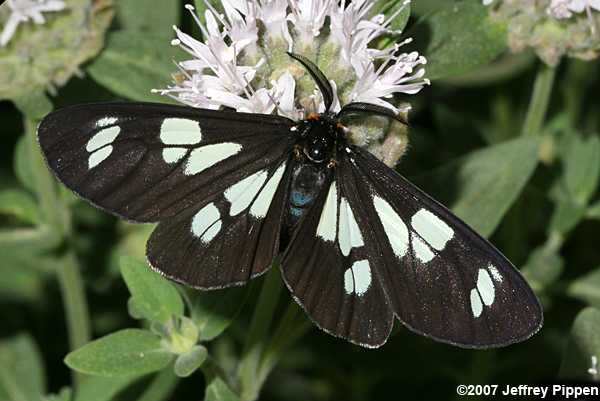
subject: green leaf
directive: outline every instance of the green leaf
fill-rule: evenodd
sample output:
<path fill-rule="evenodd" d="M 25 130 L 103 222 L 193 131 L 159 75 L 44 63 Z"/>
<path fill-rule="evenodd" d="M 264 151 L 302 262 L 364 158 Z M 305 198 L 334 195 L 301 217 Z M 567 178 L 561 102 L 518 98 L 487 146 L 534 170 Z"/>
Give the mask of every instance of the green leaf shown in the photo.
<path fill-rule="evenodd" d="M 564 261 L 559 253 L 547 247 L 541 247 L 536 249 L 530 254 L 528 259 L 521 271 L 534 291 L 541 291 L 548 286 L 558 280 L 563 271 L 564 265 Z"/>
<path fill-rule="evenodd" d="M 197 345 L 188 352 L 180 355 L 177 358 L 174 365 L 174 371 L 177 376 L 182 377 L 188 377 L 192 374 L 203 364 L 207 357 L 208 353 L 205 347 L 201 345 Z"/>
<path fill-rule="evenodd" d="M 595 203 L 588 208 L 586 212 L 586 217 L 589 218 L 593 219 L 600 220 L 600 201 Z"/>
<path fill-rule="evenodd" d="M 240 399 L 229 387 L 222 379 L 214 375 L 210 380 L 206 390 L 204 401 L 240 401 Z"/>
<path fill-rule="evenodd" d="M 17 142 L 14 153 L 14 169 L 17 177 L 23 186 L 31 191 L 35 191 L 35 178 L 32 165 L 30 162 L 26 135 L 22 135 Z"/>
<path fill-rule="evenodd" d="M 570 284 L 567 289 L 567 293 L 575 298 L 579 299 L 596 308 L 600 308 L 600 267 L 595 269 L 591 272 L 577 279 Z"/>
<path fill-rule="evenodd" d="M 34 254 L 29 250 L 24 254 L 14 247 L 0 247 L 0 254 L 2 254 L 2 263 L 0 263 L 0 300 L 9 300 L 12 302 L 33 302 L 42 300 L 44 296 L 44 281 L 48 275 L 44 275 L 36 269 L 47 263 L 47 259 Z"/>
<path fill-rule="evenodd" d="M 416 182 L 425 190 L 450 208 L 482 235 L 487 237 L 493 233 L 504 215 L 522 191 L 537 166 L 538 158 L 538 141 L 534 138 L 519 138 L 514 140 L 491 146 L 471 153 L 459 159 L 417 177 Z"/>
<path fill-rule="evenodd" d="M 19 252 L 25 248 L 29 253 L 35 252 L 39 253 L 53 249 L 61 243 L 62 239 L 60 234 L 55 227 L 45 223 L 34 228 L 16 228 L 8 230 L 0 230 L 0 250 L 8 248 L 16 248 Z"/>
<path fill-rule="evenodd" d="M 111 401 L 115 396 L 134 382 L 139 380 L 140 376 L 114 377 L 90 376 L 84 376 L 84 377 L 79 386 L 74 401 Z"/>
<path fill-rule="evenodd" d="M 39 120 L 52 111 L 53 105 L 44 92 L 40 91 L 35 91 L 31 92 L 25 92 L 19 97 L 14 100 L 16 106 L 26 117 L 32 120 Z"/>
<path fill-rule="evenodd" d="M 589 307 L 581 311 L 577 316 L 572 327 L 569 339 L 563 358 L 559 372 L 560 379 L 571 379 L 590 380 L 592 377 L 587 370 L 591 367 L 591 356 L 600 357 L 600 310 Z"/>
<path fill-rule="evenodd" d="M 586 211 L 585 207 L 578 203 L 567 200 L 559 200 L 556 205 L 556 207 L 551 217 L 548 229 L 550 233 L 556 232 L 565 235 L 577 225 L 585 216 Z"/>
<path fill-rule="evenodd" d="M 189 296 L 192 298 L 192 309 L 191 316 L 198 327 L 201 341 L 209 341 L 217 337 L 228 327 L 245 304 L 248 295 L 250 291 L 248 287 L 238 287 L 228 289 L 205 292 L 196 291 Z"/>
<path fill-rule="evenodd" d="M 171 74 L 176 68 L 172 61 L 178 59 L 178 50 L 170 44 L 170 37 L 127 30 L 113 32 L 109 35 L 106 47 L 102 53 L 91 63 L 87 69 L 92 78 L 115 93 L 133 100 L 148 101 L 162 99 L 163 103 L 168 99 L 151 93 L 152 88 L 163 88 L 171 81 Z"/>
<path fill-rule="evenodd" d="M 71 368 L 82 373 L 107 377 L 123 377 L 141 375 L 160 370 L 166 366 L 172 359 L 172 355 L 162 347 L 160 337 L 146 330 L 134 329 L 126 329 L 111 334 L 89 343 L 79 349 L 69 353 L 65 359 L 65 363 Z"/>
<path fill-rule="evenodd" d="M 15 216 L 22 221 L 27 223 L 36 224 L 39 220 L 39 215 L 36 202 L 29 192 L 19 189 L 7 189 L 9 190 L 0 191 L 0 214 L 7 214 Z"/>
<path fill-rule="evenodd" d="M 206 4 L 205 0 L 194 0 L 195 11 L 197 14 L 202 23 L 205 24 L 205 11 L 209 9 L 206 5 Z M 220 0 L 208 0 L 208 1 L 214 9 L 220 12 L 223 11 L 223 8 Z"/>
<path fill-rule="evenodd" d="M 37 346 L 31 337 L 27 334 L 21 334 L 12 338 L 0 342 L 0 386 L 12 401 L 36 401 L 42 399 L 42 394 L 46 394 L 45 374 L 41 356 Z"/>
<path fill-rule="evenodd" d="M 489 63 L 502 53 L 506 48 L 506 36 L 505 27 L 489 17 L 488 9 L 479 2 L 465 1 L 457 2 L 448 2 L 442 7 L 422 18 L 408 34 L 416 40 L 411 47 L 418 50 L 425 55 L 428 61 L 426 67 L 427 77 L 433 80 L 466 73 L 481 65 Z"/>
<path fill-rule="evenodd" d="M 59 393 L 54 394 L 50 394 L 43 397 L 42 398 L 43 401 L 71 401 L 73 396 L 72 392 L 73 393 L 71 388 L 67 387 L 64 387 L 60 389 Z"/>
<path fill-rule="evenodd" d="M 169 281 L 150 269 L 148 265 L 130 257 L 125 256 L 121 258 L 121 273 L 132 296 L 130 309 L 135 310 L 137 314 L 151 321 L 167 322 L 173 316 L 181 316 L 184 312 L 184 306 L 181 298 L 176 288 Z"/>
<path fill-rule="evenodd" d="M 411 4 L 405 0 L 379 0 L 374 5 L 370 11 L 370 15 L 373 16 L 379 14 L 384 14 L 387 19 L 391 17 L 396 13 L 398 13 L 391 22 L 389 26 L 389 29 L 400 31 L 404 29 L 411 15 Z"/>
<path fill-rule="evenodd" d="M 600 176 L 600 139 L 595 135 L 584 138 L 578 135 L 571 135 L 567 149 L 562 159 L 564 168 L 563 179 L 567 191 L 575 202 L 580 205 L 586 205 L 589 201 L 596 190 Z"/>
<path fill-rule="evenodd" d="M 178 23 L 180 7 L 180 3 L 176 1 L 163 1 L 155 2 L 149 8 L 147 0 L 120 0 L 118 3 L 117 15 L 116 17 L 120 27 L 129 31 L 135 31 L 168 37 L 173 34 L 172 26 Z"/>

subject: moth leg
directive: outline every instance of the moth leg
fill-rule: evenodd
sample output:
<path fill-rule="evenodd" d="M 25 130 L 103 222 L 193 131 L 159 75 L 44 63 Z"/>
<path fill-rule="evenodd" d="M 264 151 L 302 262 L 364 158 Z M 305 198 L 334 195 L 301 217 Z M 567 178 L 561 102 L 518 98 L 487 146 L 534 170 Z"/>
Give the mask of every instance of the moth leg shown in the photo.
<path fill-rule="evenodd" d="M 302 156 L 302 147 L 299 145 L 294 145 L 293 152 L 294 152 L 294 156 L 297 161 L 301 161 L 303 157 Z"/>

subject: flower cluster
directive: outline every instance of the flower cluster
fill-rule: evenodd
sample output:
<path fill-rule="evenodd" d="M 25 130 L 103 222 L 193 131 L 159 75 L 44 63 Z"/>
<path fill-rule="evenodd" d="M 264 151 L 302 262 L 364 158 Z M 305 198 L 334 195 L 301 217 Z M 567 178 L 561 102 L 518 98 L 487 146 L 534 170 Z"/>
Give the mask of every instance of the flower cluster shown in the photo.
<path fill-rule="evenodd" d="M 424 78 L 426 59 L 415 52 L 403 53 L 400 48 L 410 40 L 380 48 L 371 45 L 384 36 L 391 37 L 400 33 L 390 28 L 394 20 L 403 12 L 409 1 L 402 3 L 387 17 L 374 11 L 377 2 L 373 0 L 264 0 L 222 0 L 222 12 L 215 9 L 207 0 L 205 12 L 199 16 L 191 5 L 187 5 L 203 35 L 205 41 L 199 41 L 174 27 L 177 38 L 171 42 L 190 54 L 191 59 L 177 63 L 179 70 L 174 76 L 174 83 L 167 88 L 155 91 L 191 106 L 213 109 L 228 107 L 242 112 L 275 113 L 297 119 L 309 112 L 323 110 L 323 102 L 314 82 L 303 69 L 285 53 L 289 51 L 301 54 L 312 60 L 329 77 L 336 92 L 334 111 L 339 110 L 341 104 L 354 101 L 374 103 L 400 112 L 392 99 L 395 93 L 415 94 L 430 82 Z"/>
<path fill-rule="evenodd" d="M 504 21 L 508 26 L 509 45 L 513 51 L 520 51 L 527 47 L 533 47 L 540 58 L 550 65 L 556 65 L 562 56 L 566 55 L 583 59 L 591 59 L 597 57 L 600 49 L 600 37 L 597 27 L 600 20 L 600 0 L 483 0 L 484 5 L 492 5 L 492 12 L 496 19 Z"/>
<path fill-rule="evenodd" d="M 35 24 L 41 24 L 45 23 L 45 19 L 42 13 L 60 11 L 65 8 L 65 3 L 61 0 L 8 0 L 7 5 L 11 12 L 0 35 L 0 46 L 4 46 L 8 43 L 15 33 L 19 24 L 32 20 Z"/>
<path fill-rule="evenodd" d="M 548 14 L 557 19 L 563 19 L 572 17 L 574 13 L 583 13 L 584 11 L 590 13 L 592 9 L 600 11 L 600 0 L 552 0 L 547 10 Z"/>

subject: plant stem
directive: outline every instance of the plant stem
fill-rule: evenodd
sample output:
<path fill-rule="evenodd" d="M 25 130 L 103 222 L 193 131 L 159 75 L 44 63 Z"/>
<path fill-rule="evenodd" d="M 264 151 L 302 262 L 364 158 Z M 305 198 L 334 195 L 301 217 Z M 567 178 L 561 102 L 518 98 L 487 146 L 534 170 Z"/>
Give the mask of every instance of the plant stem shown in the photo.
<path fill-rule="evenodd" d="M 268 332 L 279 298 L 282 288 L 282 283 L 278 269 L 275 264 L 267 275 L 264 281 L 246 339 L 242 356 L 238 370 L 238 374 L 241 389 L 240 394 L 242 401 L 251 401 L 256 399 L 260 390 L 260 384 L 258 378 L 258 369 Z"/>
<path fill-rule="evenodd" d="M 284 315 L 275 331 L 271 341 L 270 341 L 263 354 L 258 371 L 258 385 L 261 387 L 271 371 L 280 358 L 282 352 L 305 334 L 312 326 L 311 322 L 303 317 L 302 309 L 297 305 L 295 301 L 291 300 Z"/>
<path fill-rule="evenodd" d="M 556 71 L 556 67 L 550 67 L 543 63 L 541 63 L 538 70 L 535 81 L 532 95 L 522 131 L 522 136 L 539 136 L 541 132 L 549 104 Z"/>
<path fill-rule="evenodd" d="M 69 339 L 70 349 L 74 350 L 79 348 L 86 344 L 90 339 L 90 329 L 89 316 L 85 294 L 83 280 L 80 274 L 78 261 L 74 253 L 70 249 L 62 259 L 62 263 L 57 272 L 57 276 L 59 283 L 66 315 L 66 323 L 69 334 Z"/>
<path fill-rule="evenodd" d="M 90 327 L 88 307 L 82 278 L 80 274 L 80 268 L 75 253 L 70 245 L 71 229 L 70 213 L 60 196 L 57 185 L 47 168 L 41 156 L 35 135 L 36 125 L 34 121 L 26 120 L 26 133 L 27 149 L 36 191 L 44 224 L 52 230 L 60 240 L 56 243 L 66 242 L 67 247 L 60 259 L 62 263 L 56 270 L 57 278 L 60 286 L 66 318 L 66 325 L 68 330 L 70 350 L 74 350 L 86 344 L 90 339 Z M 81 374 L 73 372 L 73 381 L 76 390 L 81 378 Z"/>

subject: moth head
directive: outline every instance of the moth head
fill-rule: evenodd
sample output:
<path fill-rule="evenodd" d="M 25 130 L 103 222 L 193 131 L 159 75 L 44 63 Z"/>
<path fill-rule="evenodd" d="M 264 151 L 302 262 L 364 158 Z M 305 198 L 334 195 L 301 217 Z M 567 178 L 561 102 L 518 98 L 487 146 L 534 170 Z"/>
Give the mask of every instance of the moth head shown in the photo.
<path fill-rule="evenodd" d="M 314 63 L 304 56 L 295 53 L 287 52 L 289 56 L 301 63 L 311 76 L 319 88 L 322 95 L 325 107 L 325 116 L 332 116 L 335 123 L 343 123 L 343 120 L 350 115 L 364 113 L 388 117 L 407 125 L 405 117 L 389 108 L 374 104 L 359 102 L 354 102 L 346 104 L 337 114 L 332 113 L 331 108 L 334 97 L 334 91 L 329 81 L 325 75 Z"/>

